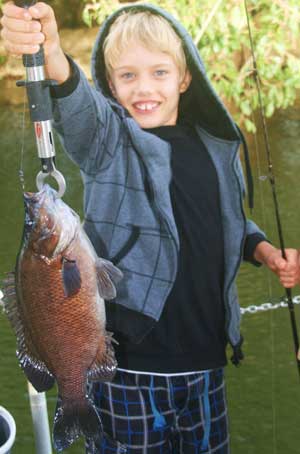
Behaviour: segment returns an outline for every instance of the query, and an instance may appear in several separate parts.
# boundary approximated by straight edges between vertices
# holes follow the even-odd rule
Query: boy
[[[4,8],[2,37],[9,52],[17,54],[37,52],[39,44],[44,44],[48,77],[59,82],[52,92],[56,127],[70,156],[80,167],[84,181],[85,228],[99,255],[108,258],[124,272],[124,278],[118,288],[118,300],[107,304],[107,322],[119,343],[116,352],[119,368],[113,383],[96,383],[92,390],[95,403],[99,407],[105,431],[110,437],[105,437],[97,448],[98,453],[118,452],[110,438],[120,441],[130,454],[185,453],[229,453],[229,442],[223,371],[226,362],[225,349],[229,341],[233,348],[233,361],[236,365],[242,358],[239,324],[240,314],[234,280],[242,258],[256,264],[263,263],[278,275],[284,287],[294,287],[298,278],[298,253],[287,249],[287,261],[282,259],[280,251],[267,242],[265,236],[253,222],[245,220],[242,205],[244,183],[237,151],[241,141],[240,133],[207,79],[203,65],[191,39],[180,25],[165,12],[150,5],[125,7],[110,17],[101,28],[93,52],[92,71],[96,89],[91,88],[82,72],[61,49],[53,11],[45,4],[39,3],[26,12],[8,3]]]

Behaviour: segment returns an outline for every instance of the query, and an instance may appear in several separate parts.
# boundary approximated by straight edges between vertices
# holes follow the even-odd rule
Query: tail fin
[[[89,439],[96,441],[102,437],[103,431],[102,423],[95,407],[90,399],[85,397],[82,399],[70,402],[59,398],[57,404],[53,430],[53,440],[55,449],[60,452],[66,449],[78,438],[82,435]]]

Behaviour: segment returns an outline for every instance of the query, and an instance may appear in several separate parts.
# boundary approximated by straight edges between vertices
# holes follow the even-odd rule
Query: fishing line
[[[274,311],[269,311],[269,321],[271,360],[271,397],[272,419],[272,430],[273,452],[275,454],[277,454],[277,439],[276,435],[277,425],[277,417],[275,403],[275,375],[276,377],[275,368],[275,335],[273,327],[274,325]],[[263,184],[267,181],[267,177],[262,174],[258,141],[257,130],[254,134],[254,138],[256,161],[256,165],[258,174],[260,202],[261,211],[262,215],[262,222],[264,231],[268,231],[268,224],[266,214],[266,205],[265,201]],[[265,267],[264,272],[267,282],[267,292],[269,296],[269,300],[271,301],[273,296],[273,289],[271,277],[271,273]],[[252,111],[252,120],[254,124],[256,123],[254,114]]]
[[[21,139],[20,163],[18,174],[22,193],[26,192],[25,191],[25,185],[24,164],[25,144],[25,131],[26,113],[27,109],[26,108],[26,91],[24,88],[23,99],[23,107],[21,125],[22,134]]]
[[[261,154],[259,153],[258,132],[257,134],[256,119],[252,109],[251,115],[251,119],[256,128],[255,132],[253,133],[254,145],[254,149],[256,160],[256,170],[259,189],[258,193],[259,195],[259,201],[261,220],[260,224],[265,232],[269,230],[266,213],[266,204],[264,192],[264,188],[267,177],[263,174],[261,162]],[[273,326],[274,320],[274,316],[273,311],[270,311],[269,320],[270,343],[271,357],[271,397],[272,419],[272,430],[273,452],[275,454],[277,453],[276,442],[276,413],[274,404],[275,398],[275,347],[274,349],[275,342]],[[251,64],[251,60],[246,56],[244,48],[243,53],[245,64],[245,71],[246,75],[245,78],[246,83],[251,90],[252,86],[249,79],[253,73],[253,68],[248,69],[249,64]],[[265,266],[263,270],[266,284],[266,289],[270,302],[272,299],[272,285],[271,274]]]

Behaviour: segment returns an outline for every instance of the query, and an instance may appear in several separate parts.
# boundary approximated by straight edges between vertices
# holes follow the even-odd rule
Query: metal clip
[[[60,198],[62,198],[65,192],[66,188],[66,182],[64,176],[56,169],[54,165],[53,166],[53,170],[49,171],[51,172],[45,172],[47,173],[41,171],[39,172],[36,178],[36,184],[39,191],[43,188],[44,184],[46,178],[50,176],[54,178],[56,181],[58,185],[58,189],[57,196]]]

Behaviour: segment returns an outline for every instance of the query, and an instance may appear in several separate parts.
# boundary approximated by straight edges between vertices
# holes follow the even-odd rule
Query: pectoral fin
[[[81,278],[80,271],[77,265],[75,260],[71,260],[63,256],[62,261],[62,276],[65,296],[70,297],[76,295],[79,291],[81,287]]]
[[[112,299],[116,297],[116,289],[114,284],[120,281],[123,277],[123,273],[110,262],[106,260],[99,258],[96,264],[98,280],[98,285],[99,293],[101,297],[108,300]]]

